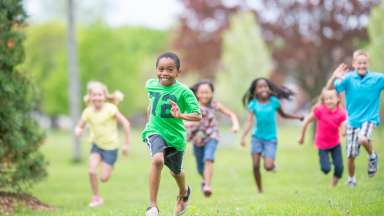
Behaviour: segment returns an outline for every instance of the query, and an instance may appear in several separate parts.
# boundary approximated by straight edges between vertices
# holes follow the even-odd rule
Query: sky
[[[169,28],[177,20],[177,16],[180,12],[182,7],[177,0],[81,0],[81,8],[83,8],[87,11],[92,10],[92,14],[100,17],[105,22],[113,26],[128,25],[139,25],[161,29]],[[61,19],[65,18],[64,14],[65,10],[64,0],[60,4],[58,0],[24,0],[24,3],[26,10],[30,17],[30,22],[41,22],[56,19]],[[77,15],[80,20],[87,20],[87,13],[83,13]]]

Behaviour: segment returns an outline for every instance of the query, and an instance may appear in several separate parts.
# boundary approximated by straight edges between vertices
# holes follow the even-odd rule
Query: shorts
[[[199,172],[201,175],[204,171],[204,162],[207,161],[214,161],[215,159],[215,154],[217,147],[218,141],[217,139],[213,139],[211,138],[206,141],[203,146],[199,146],[193,145],[193,150],[196,160],[198,173]]]
[[[362,124],[360,128],[355,128],[348,126],[347,131],[347,144],[346,146],[347,158],[356,157],[359,155],[360,144],[359,143],[359,138],[365,138],[369,140],[371,140],[373,130],[376,124],[368,122],[366,122]]]
[[[261,153],[263,156],[264,157],[268,158],[272,158],[274,161],[276,157],[277,144],[277,140],[264,140],[257,138],[253,137],[252,139],[251,146],[251,153],[252,155]]]
[[[176,148],[169,146],[163,138],[159,135],[152,135],[145,139],[146,143],[152,156],[153,156],[158,153],[163,153],[164,157],[164,164],[175,174],[180,174],[182,170],[183,155],[184,151],[177,151]]]
[[[111,150],[105,150],[99,147],[95,144],[92,144],[91,150],[91,154],[97,154],[101,156],[102,161],[111,166],[113,166],[117,159],[118,155],[118,151],[117,149]]]

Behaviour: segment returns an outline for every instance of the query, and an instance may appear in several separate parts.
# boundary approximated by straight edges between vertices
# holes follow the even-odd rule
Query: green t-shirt
[[[160,84],[158,79],[149,79],[146,84],[146,88],[150,101],[150,116],[145,128],[141,135],[143,140],[154,134],[158,134],[166,141],[168,145],[174,147],[179,151],[184,151],[186,140],[185,138],[186,134],[183,120],[175,118],[171,115],[171,105],[168,99],[176,102],[179,107],[181,113],[200,113],[200,108],[197,99],[191,90],[186,86],[178,81],[174,84],[170,86],[164,86]]]

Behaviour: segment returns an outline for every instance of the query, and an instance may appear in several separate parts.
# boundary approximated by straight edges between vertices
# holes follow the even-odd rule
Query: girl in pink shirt
[[[315,105],[312,111],[304,122],[299,143],[303,144],[307,129],[310,124],[315,121],[317,122],[316,128],[315,141],[316,146],[319,152],[319,158],[321,169],[325,174],[330,173],[331,167],[329,160],[329,155],[331,155],[334,167],[334,175],[332,181],[332,186],[336,186],[339,179],[342,177],[343,169],[342,152],[339,137],[339,128],[343,126],[346,119],[346,113],[340,105],[340,100],[336,91],[334,90],[323,90],[323,91],[320,97],[320,104]],[[343,136],[345,135],[345,131],[343,130]]]

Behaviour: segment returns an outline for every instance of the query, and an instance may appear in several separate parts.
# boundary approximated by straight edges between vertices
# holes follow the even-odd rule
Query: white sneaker
[[[356,187],[356,183],[357,184],[355,180],[349,180],[348,179],[347,184],[350,188],[352,188]]]
[[[146,210],[146,216],[158,216],[159,214],[159,212],[157,208],[155,207],[148,207]]]
[[[89,207],[92,208],[98,207],[98,206],[102,205],[104,201],[103,200],[100,196],[93,196],[90,203],[89,202]]]

